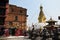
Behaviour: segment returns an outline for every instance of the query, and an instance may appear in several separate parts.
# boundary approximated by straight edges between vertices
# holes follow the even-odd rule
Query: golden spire
[[[41,12],[43,8],[41,5],[40,8]]]
[[[40,6],[40,11],[38,19],[39,22],[43,22],[44,23],[46,19],[46,18],[43,12],[43,8],[44,7]]]

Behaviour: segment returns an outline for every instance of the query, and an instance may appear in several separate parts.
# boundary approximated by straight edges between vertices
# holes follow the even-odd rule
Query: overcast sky
[[[26,8],[27,10],[27,14],[29,15],[27,19],[27,24],[30,25],[33,23],[33,24],[38,23],[38,18],[40,10],[40,5],[44,6],[43,7],[43,11],[46,17],[46,21],[47,20],[51,17],[55,20],[58,20],[58,16],[60,16],[60,0],[9,0],[9,3],[12,4],[16,5],[20,7]]]

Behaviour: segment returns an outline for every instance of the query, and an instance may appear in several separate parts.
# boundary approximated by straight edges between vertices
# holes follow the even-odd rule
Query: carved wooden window
[[[20,12],[21,16],[23,12],[21,9]]]
[[[12,22],[9,22],[9,25],[12,25]]]
[[[15,9],[11,8],[11,11],[14,12],[14,10]]]
[[[20,9],[20,13],[23,13],[22,9],[21,11]]]
[[[5,15],[5,9],[4,8],[0,8],[0,15]]]
[[[2,0],[0,0],[0,6],[6,6],[6,2]]]
[[[4,19],[6,18],[0,17],[0,25],[3,25],[4,23]]]
[[[19,20],[18,19],[18,16],[15,16],[15,21]]]

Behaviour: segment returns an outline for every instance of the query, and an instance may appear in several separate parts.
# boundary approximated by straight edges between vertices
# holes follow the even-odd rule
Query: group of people
[[[0,36],[11,36],[9,35],[14,36],[25,36],[26,34],[26,32],[25,31],[18,28],[2,28],[4,27],[0,28]]]
[[[60,40],[60,27],[58,28],[59,27],[51,28],[45,28],[40,31],[40,29],[38,30],[34,30],[34,25],[31,31],[30,29],[28,33],[29,33],[29,38],[32,40],[36,40],[38,38],[41,40]]]

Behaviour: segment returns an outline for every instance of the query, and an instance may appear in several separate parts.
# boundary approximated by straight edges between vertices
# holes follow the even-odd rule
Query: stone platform
[[[31,40],[26,37],[28,36],[10,36],[8,37],[0,37],[0,40]]]

